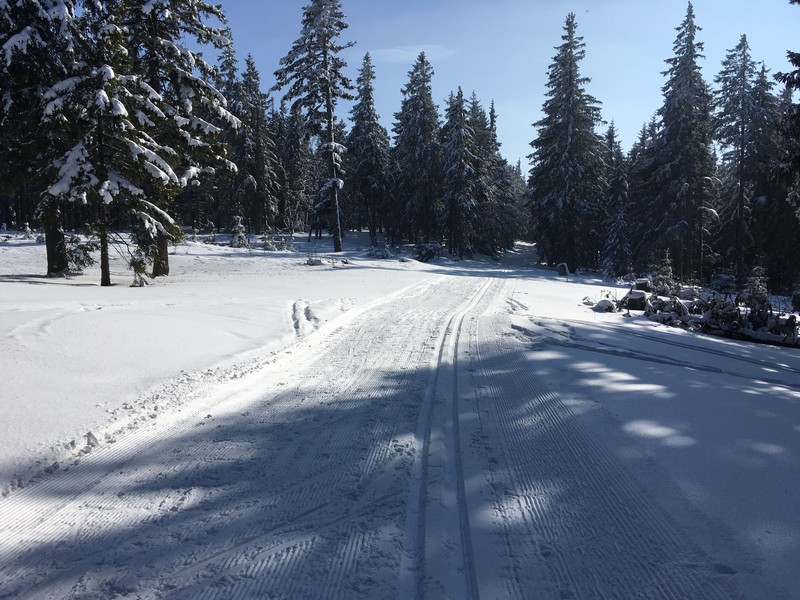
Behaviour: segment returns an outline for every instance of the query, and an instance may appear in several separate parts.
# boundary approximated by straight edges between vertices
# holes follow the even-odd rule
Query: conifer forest
[[[168,244],[197,232],[230,234],[243,245],[255,239],[271,248],[282,233],[332,234],[337,251],[346,232],[367,230],[375,250],[411,243],[422,260],[444,253],[463,258],[478,253],[498,257],[521,238],[536,243],[540,262],[622,278],[651,272],[666,261],[680,282],[742,288],[756,276],[774,293],[789,294],[800,288],[800,254],[795,250],[800,228],[800,109],[795,92],[800,86],[800,54],[787,49],[794,71],[775,73],[753,59],[746,32],[728,52],[712,81],[704,80],[699,65],[704,50],[702,29],[689,2],[683,21],[675,24],[673,55],[665,57],[663,102],[628,149],[622,148],[614,124],[601,120],[602,99],[588,94],[581,62],[593,50],[585,45],[575,13],[566,14],[562,32],[553,32],[554,50],[540,104],[543,116],[533,124],[529,164],[510,164],[501,153],[494,102],[458,88],[442,100],[431,95],[435,68],[423,51],[413,62],[389,131],[382,125],[374,103],[376,70],[369,52],[358,65],[346,65],[341,52],[358,42],[349,38],[345,8],[339,0],[311,0],[298,17],[298,37],[283,57],[274,57],[276,85],[265,90],[253,56],[239,57],[222,5],[171,0],[1,0],[0,5],[0,223],[8,230],[39,230],[47,242],[47,274],[57,274],[99,260],[107,285],[109,246],[124,247],[131,269],[141,278],[169,274]]]

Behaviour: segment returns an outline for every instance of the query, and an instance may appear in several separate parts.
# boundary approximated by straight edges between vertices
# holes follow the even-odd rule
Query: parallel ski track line
[[[598,340],[587,343],[578,341],[570,335],[569,339],[563,340],[548,339],[547,343],[589,352],[595,352],[614,355],[634,360],[647,361],[677,367],[682,367],[695,371],[722,374],[737,378],[793,389],[800,389],[800,382],[778,379],[772,376],[763,376],[740,372],[686,360],[681,360],[673,356],[656,354],[651,352],[633,351],[621,346]],[[762,360],[749,358],[714,349],[706,350],[697,346],[667,339],[666,336],[656,336],[643,334],[620,327],[602,325],[597,328],[621,333],[663,344],[678,347],[688,351],[719,356],[732,361],[738,361],[754,365],[773,372],[778,371],[793,376],[800,375],[800,370],[783,365],[770,363]],[[515,325],[514,327],[526,335],[535,335],[525,328]],[[567,323],[575,323],[589,325],[589,322],[571,320]]]
[[[486,333],[509,326],[506,317],[480,318],[474,342],[478,364],[480,403],[499,444],[507,469],[494,475],[499,478],[495,505],[504,522],[511,555],[510,569],[519,579],[514,585],[520,598],[550,597],[549,593],[564,598],[651,598],[661,600],[682,600],[686,598],[725,600],[736,597],[714,570],[714,565],[651,500],[647,493],[612,455],[594,439],[568,407],[533,374],[519,343]],[[502,364],[503,375],[494,375],[490,366]]]
[[[401,565],[400,599],[428,599],[426,587],[430,579],[427,548],[433,546],[441,550],[447,541],[438,537],[431,539],[428,513],[431,509],[431,500],[444,503],[444,498],[431,498],[430,469],[432,454],[447,450],[441,446],[449,447],[450,456],[441,456],[437,459],[445,462],[452,461],[455,469],[445,483],[451,488],[443,491],[454,494],[457,507],[456,531],[447,531],[444,535],[455,534],[459,557],[455,565],[449,565],[450,573],[444,574],[450,583],[456,582],[457,590],[449,589],[444,590],[460,600],[478,600],[478,595],[468,511],[465,498],[459,427],[457,378],[458,374],[457,356],[459,340],[465,317],[480,304],[496,280],[487,277],[479,288],[459,310],[453,314],[442,331],[436,345],[437,350],[431,361],[429,379],[415,435],[417,447],[410,490],[405,532],[405,548]],[[450,438],[432,448],[432,437],[434,430],[449,431]],[[438,404],[444,404],[443,416],[449,417],[450,425],[436,422]],[[438,397],[440,384],[451,391],[444,398]],[[452,371],[450,381],[446,381],[448,371]]]
[[[389,478],[399,468],[412,471],[414,445],[396,434],[411,417],[417,422],[417,408],[394,398],[394,387],[406,394],[422,388],[417,372],[437,349],[432,339],[444,325],[453,291],[474,289],[474,281],[433,278],[408,290],[404,298],[419,297],[418,308],[429,305],[430,294],[439,294],[442,300],[436,308],[413,311],[407,324],[386,323],[385,302],[361,314],[368,323],[324,332],[291,348],[294,359],[309,363],[282,373],[281,363],[242,379],[240,386],[268,382],[263,393],[246,392],[244,398],[226,400],[223,390],[188,411],[165,415],[111,447],[101,448],[68,473],[60,473],[5,500],[26,508],[16,524],[0,517],[0,531],[12,532],[21,545],[0,547],[0,572],[12,583],[0,584],[0,594],[50,593],[55,597],[69,597],[69,582],[83,581],[85,571],[95,574],[98,599],[104,592],[103,583],[137,570],[160,575],[162,590],[183,589],[188,575],[205,582],[191,589],[204,597],[247,597],[248,592],[301,597],[313,588],[305,589],[311,555],[351,557],[328,577],[333,590],[347,577],[352,577],[364,548],[376,542],[374,531],[363,532],[349,523],[370,518],[371,511],[392,509],[392,503],[400,502],[398,516],[406,513],[401,501],[379,493],[393,488]],[[207,574],[246,571],[237,558],[242,552],[263,557],[245,582],[222,579],[210,589]],[[372,360],[373,344],[394,346],[399,380],[388,383],[379,371],[388,367]],[[187,549],[154,562],[147,547],[172,538]],[[304,406],[310,406],[327,420],[317,436],[293,438],[307,430]],[[172,451],[153,441],[188,435],[195,437],[191,448],[176,442]],[[64,537],[60,523],[72,523],[72,540],[62,549],[54,542]],[[355,445],[363,448],[349,464],[336,457]],[[102,539],[119,539],[122,547],[106,555]],[[233,422],[239,411],[253,427],[252,433]],[[300,383],[281,388],[281,379],[302,375]],[[132,473],[144,483],[144,489],[130,489]],[[184,531],[183,523],[196,522],[200,531]],[[255,471],[253,457],[269,457]],[[163,453],[175,459],[158,468]],[[130,543],[124,537],[129,527],[136,532]],[[326,537],[325,531],[333,528],[344,533]],[[208,468],[219,485],[209,484]],[[265,426],[269,440],[257,432]],[[97,519],[99,507],[110,509]],[[206,512],[211,505],[225,510]],[[240,520],[246,510],[248,524]],[[95,550],[86,540],[96,540]],[[149,453],[156,465],[148,465]]]
[[[620,332],[632,336],[701,353],[714,355],[734,361],[744,362],[767,369],[779,370],[794,375],[800,375],[800,369],[793,368],[786,365],[772,363],[761,359],[748,357],[728,351],[696,345],[689,342],[670,339],[670,335],[653,335],[632,330],[624,326],[601,322],[570,319],[567,323],[573,323]],[[531,314],[530,319],[540,319]],[[706,336],[712,339],[721,339],[711,336]],[[775,345],[776,350],[781,348]],[[788,348],[784,350],[793,350]]]

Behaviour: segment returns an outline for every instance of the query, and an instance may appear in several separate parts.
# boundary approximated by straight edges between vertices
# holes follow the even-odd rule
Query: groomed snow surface
[[[0,243],[0,493],[0,598],[375,599],[793,599],[800,593],[800,351],[696,335],[632,315],[595,313],[580,300],[625,289],[591,277],[562,277],[535,266],[533,248],[523,244],[497,264],[489,260],[420,262],[369,259],[363,237],[350,235],[342,261],[308,267],[305,239],[297,252],[246,251],[190,241],[174,248],[171,277],[134,289],[121,261],[112,266],[115,287],[100,288],[97,270],[69,279],[44,278],[44,246],[15,236]],[[329,257],[330,239],[316,249]]]

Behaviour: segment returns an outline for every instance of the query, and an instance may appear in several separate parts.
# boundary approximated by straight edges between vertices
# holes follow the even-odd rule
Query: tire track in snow
[[[0,594],[90,598],[142,591],[161,598],[180,591],[193,597],[314,596],[320,581],[327,580],[331,597],[353,598],[396,597],[398,579],[370,581],[376,571],[398,575],[406,510],[407,486],[416,450],[413,434],[432,356],[438,351],[437,340],[455,306],[473,294],[477,284],[472,279],[438,277],[408,289],[401,299],[406,309],[398,311],[395,298],[341,319],[339,326],[325,326],[284,353],[275,364],[259,364],[215,389],[201,389],[195,402],[167,414],[110,446],[100,447],[67,473],[59,473],[4,500],[0,520]]]
[[[476,387],[482,424],[490,435],[486,456],[496,453],[503,468],[494,468],[485,479],[493,494],[493,516],[501,524],[507,550],[507,557],[489,557],[478,583],[494,592],[505,584],[505,598],[553,597],[558,598],[653,598],[678,600],[686,598],[728,599],[737,597],[723,580],[729,569],[710,560],[655,503],[620,463],[586,429],[567,406],[531,370],[521,344],[511,332],[507,317],[499,313],[479,318],[470,336],[477,368]],[[508,331],[509,335],[499,336],[496,331]]]

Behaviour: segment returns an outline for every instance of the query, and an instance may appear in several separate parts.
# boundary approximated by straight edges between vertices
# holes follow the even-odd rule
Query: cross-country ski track
[[[535,374],[523,349],[531,343],[511,323],[514,277],[488,268],[485,274],[436,274],[395,294],[347,312],[278,353],[253,358],[224,370],[187,377],[169,392],[186,396],[184,403],[85,455],[79,462],[0,499],[0,598],[395,599],[720,599],[738,598],[733,568],[710,555],[555,391]]]

